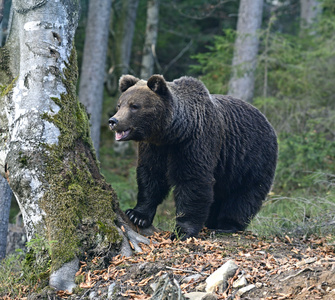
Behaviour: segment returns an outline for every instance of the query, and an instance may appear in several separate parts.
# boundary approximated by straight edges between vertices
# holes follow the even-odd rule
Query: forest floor
[[[294,239],[287,236],[281,240],[277,238],[267,239],[261,239],[249,232],[229,235],[217,234],[205,230],[200,233],[199,238],[191,238],[184,242],[177,241],[173,242],[168,238],[169,232],[158,233],[151,237],[151,245],[142,245],[143,253],[137,254],[132,257],[115,257],[108,268],[103,270],[88,268],[87,262],[82,261],[80,271],[76,274],[82,277],[82,281],[79,285],[81,289],[77,295],[61,291],[57,293],[57,298],[79,299],[105,299],[112,283],[115,288],[111,299],[149,299],[153,293],[152,286],[165,273],[177,280],[183,294],[198,291],[204,291],[206,278],[227,261],[232,259],[239,267],[234,276],[229,279],[227,289],[217,288],[215,294],[217,299],[335,299],[335,259],[334,246],[329,244],[330,238],[311,238],[303,240]],[[241,274],[247,279],[247,285],[254,284],[254,289],[240,296],[232,285]],[[185,283],[185,278],[194,278],[190,281]],[[198,273],[198,276],[189,277]]]

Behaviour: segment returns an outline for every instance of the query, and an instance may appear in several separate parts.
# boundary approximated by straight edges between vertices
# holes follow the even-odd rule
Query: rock
[[[217,300],[217,296],[216,295],[211,293],[207,293],[201,300]]]
[[[183,283],[188,283],[192,280],[195,281],[199,280],[202,276],[203,275],[198,274],[195,274],[188,276],[183,279],[182,282]]]
[[[153,291],[154,292],[155,292],[158,286],[158,282],[154,282],[150,284],[150,286]]]
[[[76,272],[78,271],[79,267],[79,260],[80,259],[76,258],[71,261],[67,263],[66,263],[60,268],[54,272],[50,275],[49,284],[49,285],[57,290],[66,290],[70,292],[76,287],[76,285],[74,281]]]
[[[255,288],[256,286],[253,284],[251,284],[238,290],[236,294],[237,296],[241,296],[247,292],[248,292]]]
[[[157,287],[154,293],[151,298],[153,300],[168,300],[173,299],[184,300],[185,298],[182,293],[181,289],[176,279],[170,279],[168,275],[169,274],[164,274],[159,278]]]
[[[113,299],[113,296],[115,292],[116,284],[115,282],[113,283],[110,285],[109,284],[108,290],[107,299]]]
[[[258,289],[262,287],[264,285],[260,282],[257,282],[255,285],[257,289],[258,287]]]
[[[236,280],[234,281],[232,285],[234,289],[235,288],[240,288],[246,286],[248,283],[245,277],[243,276],[240,277]]]
[[[216,295],[212,294],[213,293],[197,292],[192,292],[184,295],[186,299],[195,300],[217,300],[217,299]]]
[[[221,286],[224,291],[227,287],[227,282],[230,277],[234,276],[238,268],[238,265],[232,260],[228,260],[227,262],[218,269],[206,279],[206,292],[214,292],[217,286]]]
[[[95,291],[91,291],[93,292],[90,292],[89,297],[90,300],[93,300],[97,298],[97,293]]]
[[[201,283],[197,286],[196,286],[195,290],[200,292],[204,292],[206,289],[206,282],[202,282],[204,283]]]

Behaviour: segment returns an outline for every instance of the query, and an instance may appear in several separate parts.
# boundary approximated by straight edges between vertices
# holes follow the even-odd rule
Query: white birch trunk
[[[131,241],[137,251],[141,249],[137,243],[149,241],[133,231],[125,222],[126,218],[119,208],[116,196],[111,186],[107,184],[100,173],[91,143],[89,124],[86,113],[76,96],[77,68],[73,40],[78,18],[78,2],[71,0],[13,0],[13,14],[9,38],[4,48],[0,50],[0,172],[7,180],[19,204],[29,241],[34,237],[46,242],[50,249],[51,268],[50,285],[58,289],[71,291],[75,285],[74,277],[79,265],[79,260],[85,254],[95,258],[98,252],[104,259],[102,264],[118,252],[115,248],[121,245],[121,252],[124,256],[132,253],[127,240]],[[38,265],[46,265],[49,260],[48,253],[41,251],[33,252],[36,258],[34,263]],[[118,226],[122,225],[126,230],[124,234]]]
[[[240,3],[237,28],[237,37],[235,43],[234,55],[232,65],[232,76],[229,83],[229,94],[237,98],[243,99],[248,102],[252,101],[254,89],[254,72],[256,67],[259,39],[257,31],[260,29],[262,19],[263,5],[263,0],[241,0]]]
[[[44,157],[45,146],[57,144],[60,131],[57,126],[43,118],[47,115],[51,117],[58,113],[60,108],[51,98],[60,98],[62,93],[67,92],[60,76],[71,53],[75,29],[75,25],[69,14],[77,11],[71,11],[66,2],[51,1],[46,5],[46,1],[24,1],[14,0],[12,5],[14,12],[9,38],[6,46],[10,54],[10,70],[15,80],[12,91],[8,91],[1,99],[1,127],[6,130],[1,132],[1,140],[6,142],[0,144],[0,168],[3,174],[7,171],[7,176],[14,193],[18,200],[27,232],[28,239],[32,238],[37,227],[43,224],[43,212],[38,203],[47,188],[45,180],[45,169],[40,161]]]
[[[148,0],[147,5],[147,20],[145,37],[145,41],[143,51],[142,62],[141,73],[140,78],[147,80],[153,73],[154,67],[154,50],[156,46],[158,32],[159,14],[159,0]]]
[[[41,201],[50,189],[50,183],[47,179],[47,165],[48,149],[59,143],[60,129],[48,119],[54,117],[62,108],[51,99],[60,98],[67,90],[62,78],[72,50],[72,44],[76,27],[78,10],[73,1],[57,1],[35,0],[26,1],[18,0],[13,0],[12,5],[13,13],[9,37],[6,45],[6,49],[2,49],[2,61],[9,59],[7,70],[3,70],[0,78],[1,84],[7,83],[8,87],[4,88],[0,100],[1,111],[0,116],[1,129],[0,134],[1,141],[0,148],[0,172],[5,175],[18,202],[23,218],[28,239],[29,240],[37,234],[42,237],[49,236],[46,211],[41,207]],[[9,73],[15,80],[8,84]],[[66,286],[70,290],[74,286],[73,282]]]
[[[102,112],[103,92],[105,73],[105,68],[107,49],[108,38],[111,9],[112,0],[102,0],[100,1],[89,1],[89,7],[84,49],[79,92],[79,99],[85,106],[90,115],[91,131],[91,135],[94,147],[98,156],[99,153],[101,117]]]

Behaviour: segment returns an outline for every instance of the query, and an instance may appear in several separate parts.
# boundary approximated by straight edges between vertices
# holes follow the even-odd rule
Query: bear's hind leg
[[[218,214],[216,226],[211,229],[218,229],[222,231],[231,233],[245,230],[249,224],[251,220],[257,213],[260,209],[263,201],[266,198],[255,191],[251,190],[249,191],[241,191],[232,193],[221,199],[221,206]]]

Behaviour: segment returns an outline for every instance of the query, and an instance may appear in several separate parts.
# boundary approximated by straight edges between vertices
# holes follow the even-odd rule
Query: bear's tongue
[[[116,132],[115,135],[115,140],[117,141],[121,140],[125,138],[129,135],[130,131],[130,129],[125,131],[120,132]]]

